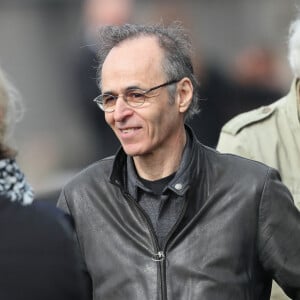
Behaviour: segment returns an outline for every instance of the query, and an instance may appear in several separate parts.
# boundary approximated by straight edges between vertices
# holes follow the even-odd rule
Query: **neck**
[[[169,146],[162,149],[159,149],[145,156],[137,156],[133,158],[136,169],[140,177],[151,181],[160,179],[168,176],[176,172],[179,167],[186,142],[186,135],[185,131],[177,137],[174,143]]]

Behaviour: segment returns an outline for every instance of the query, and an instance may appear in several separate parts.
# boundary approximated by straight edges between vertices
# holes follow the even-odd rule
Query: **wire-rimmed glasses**
[[[176,80],[172,80],[151,88],[147,90],[143,90],[139,88],[131,88],[125,91],[123,94],[115,95],[109,93],[105,93],[100,95],[93,100],[99,107],[99,108],[105,112],[113,112],[115,109],[117,99],[122,95],[124,100],[129,106],[134,107],[138,107],[144,104],[146,99],[147,98],[153,97],[158,95],[148,95],[150,92],[155,90],[178,82],[180,80],[176,79]]]

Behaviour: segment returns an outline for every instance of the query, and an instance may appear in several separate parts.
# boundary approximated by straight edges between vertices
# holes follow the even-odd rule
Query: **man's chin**
[[[125,153],[129,156],[133,157],[142,156],[146,154],[142,149],[139,149],[131,147],[124,147],[123,145],[123,149]]]
[[[130,147],[123,146],[123,149],[124,151],[127,155],[132,157],[141,155],[140,151],[136,150],[138,149],[132,149],[134,148]]]

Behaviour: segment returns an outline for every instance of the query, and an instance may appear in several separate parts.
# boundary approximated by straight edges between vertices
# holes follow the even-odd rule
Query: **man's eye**
[[[115,101],[115,97],[112,95],[103,95],[102,100],[103,98],[103,103],[106,104],[110,104],[114,102]]]
[[[143,93],[139,91],[131,91],[127,93],[127,97],[132,100],[139,100],[144,98],[144,93]]]

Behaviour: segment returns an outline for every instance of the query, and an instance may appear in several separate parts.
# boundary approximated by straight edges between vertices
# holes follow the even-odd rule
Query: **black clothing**
[[[168,184],[174,177],[175,175],[175,173],[172,174],[168,176],[157,180],[151,181],[152,180],[147,180],[138,176],[139,181],[148,189],[152,191],[155,195],[161,195]]]
[[[168,234],[170,230],[173,226],[178,218],[179,212],[181,211],[183,202],[179,198],[172,199],[169,191],[166,191],[163,193],[167,185],[176,174],[173,174],[169,176],[156,181],[149,181],[138,177],[140,182],[143,187],[138,187],[137,195],[138,199],[137,200],[148,217],[149,217],[159,243],[160,247],[162,248]]]
[[[71,219],[53,205],[35,201],[32,204],[24,206],[16,202],[12,202],[1,196],[0,203],[0,299],[7,300],[77,300],[90,299],[85,292],[85,279],[82,270],[81,258],[74,239],[74,234]]]
[[[94,300],[108,299],[113,300],[129,299],[134,300],[146,299],[151,300],[181,299],[188,300],[269,300],[272,276],[292,299],[300,299],[300,215],[287,188],[281,183],[277,171],[260,163],[232,155],[221,154],[200,144],[193,135],[191,153],[186,167],[180,178],[180,190],[175,182],[169,188],[182,199],[183,205],[180,215],[172,229],[163,248],[159,246],[149,219],[127,189],[127,157],[121,149],[115,157],[103,159],[83,171],[70,182],[63,190],[58,204],[74,217],[79,243],[92,279]]]
[[[145,180],[142,180],[137,174],[132,159],[128,157],[127,160],[127,188],[132,197],[137,201],[151,221],[155,233],[157,237],[160,248],[162,248],[169,233],[179,217],[183,207],[184,202],[180,191],[182,187],[181,181],[181,177],[184,173],[190,159],[192,145],[191,144],[191,138],[187,134],[187,141],[183,152],[181,165],[179,169],[176,173],[160,180],[161,190],[159,193],[145,185]],[[151,187],[155,187],[155,183],[151,183]],[[175,185],[175,190],[171,187]],[[164,186],[163,184],[165,180],[166,184]],[[150,185],[149,181],[147,185]]]

